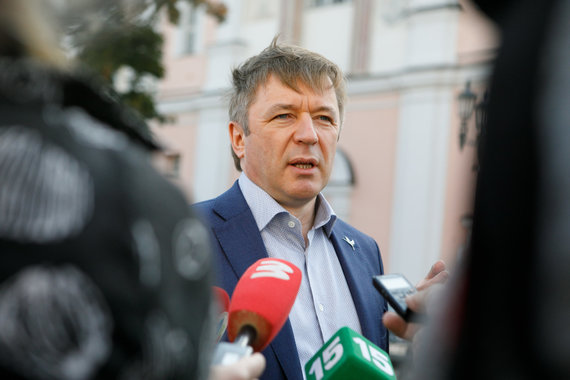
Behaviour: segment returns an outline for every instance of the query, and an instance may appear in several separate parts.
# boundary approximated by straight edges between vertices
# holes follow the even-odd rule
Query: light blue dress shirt
[[[286,260],[297,266],[302,271],[302,280],[299,292],[289,316],[302,369],[306,363],[339,328],[346,326],[361,334],[361,329],[355,307],[343,272],[330,238],[332,228],[337,218],[331,207],[322,194],[318,194],[317,209],[313,227],[308,232],[308,246],[305,245],[300,221],[281,206],[268,194],[242,173],[238,180],[240,188],[257,224],[269,256]]]

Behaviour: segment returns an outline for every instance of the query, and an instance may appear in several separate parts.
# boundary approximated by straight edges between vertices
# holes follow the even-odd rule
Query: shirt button
[[[324,308],[323,304],[319,304],[319,310],[322,311],[324,310]]]
[[[290,221],[289,220],[288,225],[290,228],[294,228],[295,227],[295,223],[294,221]]]

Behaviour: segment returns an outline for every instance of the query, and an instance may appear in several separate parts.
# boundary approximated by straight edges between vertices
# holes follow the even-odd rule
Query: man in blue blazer
[[[218,272],[217,283],[231,295],[237,282],[248,267],[260,258],[277,257],[290,261],[302,270],[303,277],[300,290],[286,324],[264,352],[268,364],[262,379],[303,380],[303,367],[313,354],[341,327],[348,326],[362,334],[384,350],[388,351],[388,333],[380,321],[387,308],[386,302],[372,286],[372,276],[384,273],[379,247],[374,240],[336,217],[333,210],[321,193],[329,178],[343,119],[345,100],[345,79],[337,66],[322,56],[298,47],[278,44],[275,39],[270,46],[244,63],[233,71],[233,91],[230,101],[229,133],[236,167],[243,172],[237,182],[225,193],[214,199],[196,204],[196,208],[212,229]]]

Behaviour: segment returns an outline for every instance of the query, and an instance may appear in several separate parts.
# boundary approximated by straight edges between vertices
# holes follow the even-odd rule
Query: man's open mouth
[[[314,165],[310,163],[296,163],[292,165],[294,166],[301,169],[311,169]]]

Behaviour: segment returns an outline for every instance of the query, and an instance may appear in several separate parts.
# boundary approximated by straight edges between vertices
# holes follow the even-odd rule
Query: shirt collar
[[[284,213],[291,214],[286,210],[274,199],[266,192],[248,178],[246,174],[242,172],[238,180],[239,185],[243,195],[255,219],[259,231],[262,231],[273,219],[276,215]],[[326,234],[330,237],[332,229],[337,217],[332,208],[320,192],[317,197],[317,210],[313,228],[316,229],[322,227]]]

